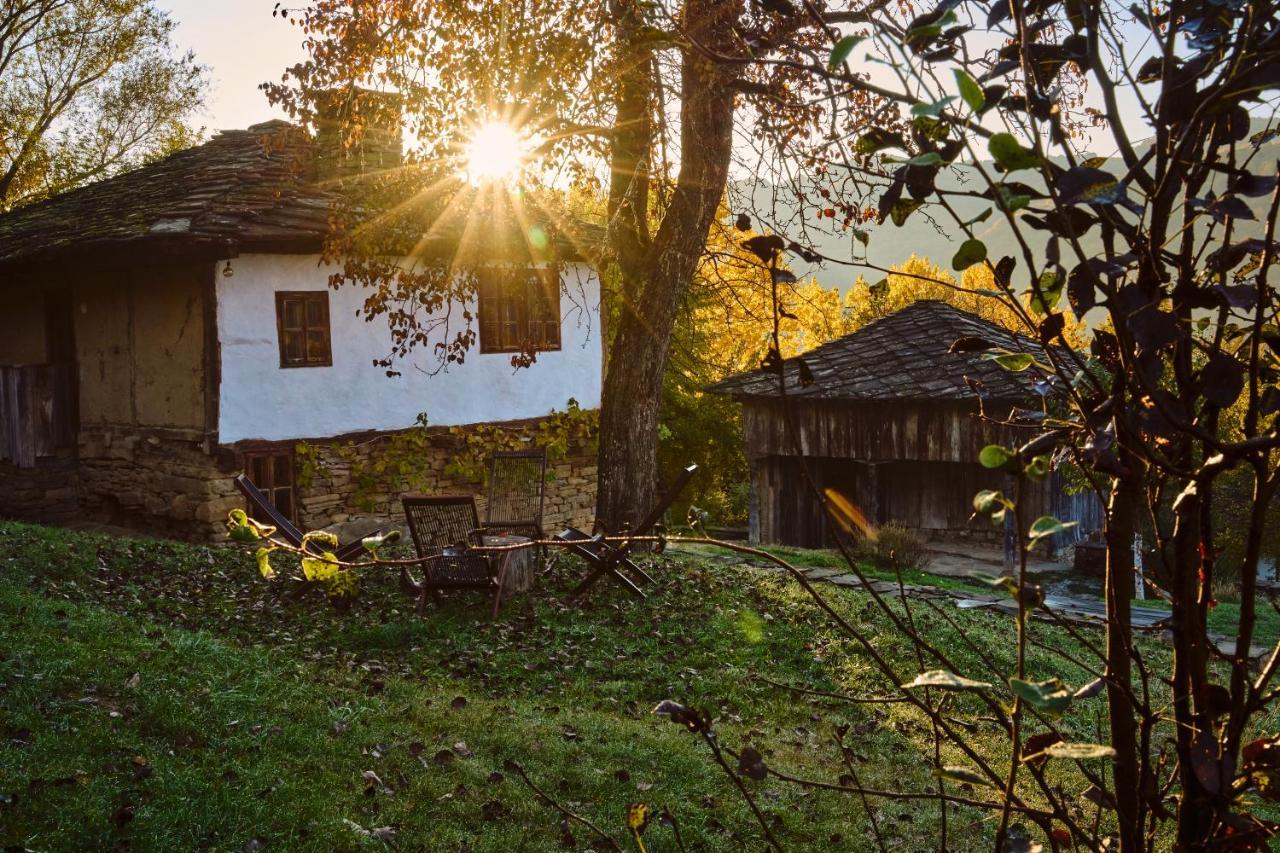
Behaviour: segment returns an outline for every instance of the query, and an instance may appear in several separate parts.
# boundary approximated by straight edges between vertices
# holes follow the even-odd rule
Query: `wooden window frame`
[[[252,482],[263,492],[276,508],[294,524],[298,525],[298,495],[295,445],[291,442],[286,443],[255,445],[242,451],[242,469]],[[282,458],[287,459],[288,483],[284,485],[275,483],[275,460]],[[257,477],[254,462],[265,459],[267,470],[271,473],[269,478]],[[282,489],[288,489],[290,496],[288,511],[281,507],[276,493]],[[246,505],[246,511],[253,517],[253,505]],[[257,519],[265,523],[270,523],[270,519]],[[270,482],[259,482],[260,478]]]
[[[332,367],[332,333],[329,308],[329,294],[327,290],[313,291],[276,291],[275,298],[280,368]],[[301,333],[304,347],[304,356],[302,361],[291,361],[287,356],[286,333]],[[312,359],[305,355],[307,339],[311,332],[323,330],[324,335],[324,356]],[[285,308],[287,301],[299,300],[303,303],[301,327],[287,329],[285,325],[286,312]],[[312,325],[307,321],[307,302],[315,302],[321,306],[322,314],[322,325]]]
[[[560,351],[562,347],[559,268],[553,265],[546,267],[491,267],[478,270],[476,288],[480,354]],[[543,309],[535,317],[531,304],[536,298]]]

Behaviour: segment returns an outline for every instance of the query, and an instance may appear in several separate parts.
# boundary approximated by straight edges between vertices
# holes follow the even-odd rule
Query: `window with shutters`
[[[488,268],[477,271],[480,353],[493,353],[560,350],[560,297],[559,274],[555,267],[545,268]]]
[[[276,306],[281,368],[330,366],[332,362],[328,298],[328,291],[287,291],[276,293]]]
[[[262,491],[279,512],[291,521],[297,523],[293,448],[291,444],[244,452],[244,470],[249,479]],[[250,515],[255,516],[251,505],[246,508]],[[269,518],[257,518],[261,522],[270,523]]]

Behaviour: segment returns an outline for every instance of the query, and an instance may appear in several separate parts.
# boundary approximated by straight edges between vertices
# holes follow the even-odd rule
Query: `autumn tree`
[[[598,518],[614,529],[640,517],[653,502],[661,391],[674,320],[702,256],[708,232],[723,199],[734,149],[734,128],[744,103],[759,104],[756,115],[789,122],[793,132],[807,133],[822,111],[806,104],[811,91],[800,74],[762,59],[796,57],[824,39],[827,26],[864,19],[861,7],[839,13],[830,21],[817,21],[784,3],[748,4],[741,0],[692,0],[676,5],[615,0],[599,3],[535,0],[484,5],[416,0],[380,0],[355,5],[325,0],[283,12],[307,33],[308,60],[288,70],[283,84],[267,86],[268,95],[302,120],[313,122],[324,99],[365,87],[395,93],[404,108],[418,163],[454,172],[469,134],[494,115],[519,127],[538,141],[534,165],[525,172],[520,204],[554,210],[559,180],[601,181],[606,200],[599,260],[608,270],[607,314],[613,317],[601,412]],[[464,304],[465,294],[445,299],[440,292],[459,286],[450,275],[422,275],[415,261],[373,265],[366,258],[348,266],[350,280],[415,299],[414,291],[431,290],[426,303]],[[358,134],[366,119],[359,107],[346,111],[346,126]],[[360,254],[358,246],[348,243],[345,254]]]
[[[7,0],[0,9],[0,163],[0,212],[136,166],[190,144],[194,136],[188,122],[203,100],[206,88],[205,72],[191,53],[177,54],[172,39],[174,22],[150,0]]]

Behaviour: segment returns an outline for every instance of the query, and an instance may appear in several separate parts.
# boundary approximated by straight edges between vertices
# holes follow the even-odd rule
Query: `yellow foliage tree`
[[[968,268],[958,282],[953,275],[924,257],[913,255],[892,269],[882,284],[870,284],[861,275],[842,297],[838,288],[826,287],[814,278],[778,285],[778,299],[783,312],[779,328],[782,356],[795,356],[925,299],[939,300],[1023,335],[1028,331],[1018,314],[996,288],[992,271],[985,263]],[[772,290],[768,271],[752,256],[736,251],[721,235],[699,273],[713,297],[702,300],[693,312],[694,325],[698,330],[699,357],[713,365],[721,377],[758,366],[769,347],[773,329]],[[1085,327],[1069,316],[1064,333],[1073,344],[1081,344]]]

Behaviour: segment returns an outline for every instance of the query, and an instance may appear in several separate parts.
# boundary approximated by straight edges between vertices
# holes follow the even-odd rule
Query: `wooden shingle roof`
[[[317,145],[297,127],[279,120],[218,133],[211,140],[133,170],[0,215],[0,270],[74,256],[92,264],[105,251],[132,258],[163,252],[200,253],[219,258],[251,252],[318,253],[328,232],[334,203],[347,184],[315,181]],[[415,205],[412,216],[402,214],[395,237],[404,243],[404,251],[455,252],[467,223],[464,216],[440,216],[440,208]],[[602,238],[599,227],[572,222],[572,235],[548,223],[541,228],[564,260],[592,258]],[[475,251],[487,257],[497,256],[498,244],[510,236],[489,221],[475,242]]]
[[[1030,372],[1010,372],[975,352],[948,353],[951,344],[959,338],[981,338],[1003,348],[1044,358],[1040,346],[982,318],[937,300],[921,300],[839,339],[833,340],[785,363],[785,384],[788,397],[806,400],[871,400],[956,401],[976,399],[978,394],[965,378],[981,383],[983,398],[1014,401],[1027,399],[1035,380]],[[779,397],[777,373],[759,369],[728,377],[706,390],[742,399]],[[803,386],[799,380],[800,360],[806,363],[815,381]]]
[[[301,164],[306,138],[284,121],[272,121],[241,130],[222,131],[209,141],[134,170],[47,199],[0,216],[0,266],[45,259],[67,252],[104,247],[139,249],[206,246],[236,250],[308,242],[319,244],[327,227],[331,196],[309,183]]]

